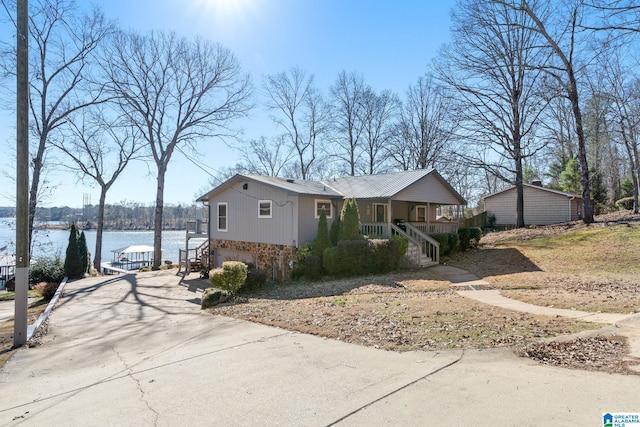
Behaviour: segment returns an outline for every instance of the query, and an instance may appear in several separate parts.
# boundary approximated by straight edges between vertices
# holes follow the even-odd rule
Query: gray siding
[[[298,197],[282,190],[254,182],[249,182],[247,190],[243,189],[243,182],[238,182],[209,199],[211,237],[237,241],[258,242],[287,245],[291,245],[298,235],[298,217],[294,214],[298,208]],[[218,231],[218,206],[219,202],[227,202],[228,223],[226,232]],[[272,200],[272,218],[258,218],[258,200]]]
[[[579,214],[578,208],[579,204],[576,198],[572,202],[568,196],[552,192],[537,188],[525,186],[524,189],[524,215],[525,225],[546,225],[559,223],[579,219]],[[513,188],[485,199],[485,209],[489,215],[495,215],[497,225],[515,225],[516,221],[516,190]]]
[[[330,227],[336,215],[339,215],[342,205],[339,201],[319,196],[299,196],[298,219],[299,223],[298,236],[298,244],[301,244],[312,241],[316,237],[319,219],[315,218],[316,212],[315,213],[316,200],[331,200],[333,208],[332,218],[327,218],[328,227]]]
[[[421,201],[440,204],[457,205],[461,203],[444,183],[434,175],[428,175],[399,192],[395,198],[393,199],[405,201]]]

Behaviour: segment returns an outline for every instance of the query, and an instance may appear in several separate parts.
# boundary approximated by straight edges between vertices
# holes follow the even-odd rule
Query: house
[[[340,212],[345,198],[355,198],[358,204],[363,235],[386,237],[399,233],[409,238],[414,262],[422,266],[439,261],[438,243],[428,235],[440,232],[457,231],[459,217],[466,202],[436,170],[418,170],[390,174],[349,177],[320,181],[311,181],[244,174],[237,174],[198,199],[208,205],[209,213],[206,227],[200,222],[189,228],[187,235],[187,255],[189,238],[207,235],[210,255],[209,262],[215,268],[227,260],[239,260],[253,263],[260,268],[265,268],[270,276],[277,280],[288,278],[294,262],[297,248],[316,237],[319,217],[324,209],[329,226]]]
[[[547,225],[582,219],[582,196],[542,187],[541,181],[535,181],[531,184],[524,184],[524,217],[525,225]],[[496,226],[516,226],[516,200],[517,196],[516,187],[514,186],[484,197],[484,208],[488,215],[494,215]]]

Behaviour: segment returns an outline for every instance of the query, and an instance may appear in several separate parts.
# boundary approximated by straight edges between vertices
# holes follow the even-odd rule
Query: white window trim
[[[315,199],[314,208],[314,216],[317,220],[320,216],[318,212],[318,204],[321,203],[325,203],[329,205],[329,212],[325,212],[327,220],[328,219],[332,219],[333,217],[333,205],[330,200],[326,199]]]
[[[272,211],[273,207],[272,200],[259,200],[258,203],[258,217],[261,218],[272,218]],[[269,214],[267,215],[262,215],[261,212],[261,206],[264,202],[269,204]]]
[[[217,231],[223,232],[227,232],[229,227],[228,220],[229,222],[229,218],[228,203],[226,202],[218,202],[217,204],[216,217],[216,223]],[[220,206],[224,206],[223,205],[225,206],[225,222],[226,228],[220,228]]]
[[[422,209],[424,210],[424,222],[426,222],[428,217],[427,216],[427,206],[425,205],[416,205],[416,213],[415,220],[418,221],[419,221],[420,214],[419,216],[419,210]]]

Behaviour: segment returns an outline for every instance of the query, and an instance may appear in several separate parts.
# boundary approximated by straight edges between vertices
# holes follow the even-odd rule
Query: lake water
[[[110,231],[103,231],[102,254],[102,262],[113,261],[113,250],[131,245],[148,245],[153,246],[153,231]],[[61,258],[64,258],[69,238],[69,230],[36,230],[34,234],[34,241],[32,259],[54,255],[59,253]],[[186,230],[172,230],[162,232],[162,259],[178,263],[179,249],[185,249],[186,235]],[[8,253],[15,253],[15,218],[0,218],[0,248],[8,245]],[[88,247],[93,259],[93,253],[95,252],[96,230],[85,230],[85,235]],[[190,247],[195,247],[202,240],[190,242]]]

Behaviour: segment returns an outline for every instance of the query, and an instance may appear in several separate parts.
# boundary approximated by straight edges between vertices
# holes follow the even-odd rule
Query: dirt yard
[[[343,341],[397,351],[469,348],[513,347],[518,354],[548,363],[573,368],[623,373],[638,373],[628,369],[629,363],[638,364],[627,357],[628,349],[624,338],[596,336],[554,343],[552,339],[603,326],[574,320],[522,314],[467,300],[450,289],[450,283],[431,269],[381,276],[307,283],[295,282],[271,286],[212,309],[213,314],[230,316]],[[640,257],[640,217],[616,215],[598,219],[597,223],[588,227],[578,223],[489,234],[483,238],[480,247],[441,261],[469,270],[483,278],[507,296],[536,304],[589,311],[640,312],[640,296],[638,292],[640,265],[629,261]]]

